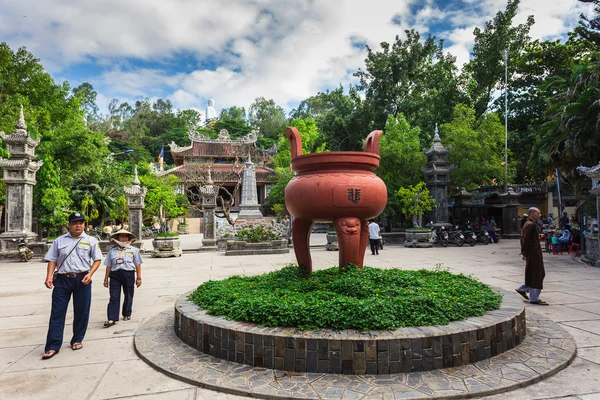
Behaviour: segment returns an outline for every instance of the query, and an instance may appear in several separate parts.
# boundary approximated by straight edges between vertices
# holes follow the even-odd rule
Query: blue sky
[[[0,41],[5,41],[14,49],[24,46],[38,58],[57,82],[69,81],[73,87],[83,82],[90,82],[98,93],[98,104],[103,112],[112,98],[132,102],[139,98],[170,99],[176,107],[203,110],[209,98],[215,99],[217,110],[234,105],[247,108],[256,97],[272,98],[288,111],[298,102],[323,90],[355,82],[352,73],[364,66],[364,43],[376,50],[383,41],[391,42],[406,29],[414,28],[424,36],[429,33],[445,40],[445,51],[452,53],[461,65],[468,61],[473,42],[473,30],[507,6],[505,0],[237,0],[19,0],[0,0]],[[534,15],[536,22],[530,33],[533,38],[560,39],[578,23],[579,15],[588,9],[576,0],[522,0],[516,22],[524,22],[528,15]]]

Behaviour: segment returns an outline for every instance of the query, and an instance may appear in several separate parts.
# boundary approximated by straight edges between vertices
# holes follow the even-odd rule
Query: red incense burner
[[[286,207],[294,218],[292,225],[292,237],[294,250],[299,266],[306,270],[309,277],[312,272],[312,263],[309,248],[309,240],[313,222],[333,222],[338,238],[340,268],[351,263],[363,268],[365,252],[369,236],[368,219],[378,216],[387,204],[387,190],[385,184],[374,172],[379,165],[379,141],[382,131],[372,131],[367,138],[363,152],[328,152],[303,155],[301,137],[297,129],[292,127],[286,129],[285,134],[291,144],[291,165],[296,175],[287,185],[285,191]]]

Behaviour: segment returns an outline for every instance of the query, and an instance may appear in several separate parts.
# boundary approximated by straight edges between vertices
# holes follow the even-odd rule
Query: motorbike
[[[462,232],[458,228],[458,226],[455,226],[454,230],[450,231],[448,234],[448,243],[451,243],[456,245],[460,247],[464,244],[465,240],[465,238]]]
[[[477,241],[483,243],[484,245],[488,245],[490,242],[490,237],[488,232],[484,228],[477,233]]]
[[[20,260],[26,262],[30,260],[33,256],[34,252],[30,249],[29,249],[24,239],[22,239],[18,241],[17,245],[17,249],[19,256]],[[12,240],[16,241],[16,238]]]
[[[434,245],[440,245],[444,247],[447,247],[448,243],[448,233],[442,225],[441,227],[437,228],[432,228],[432,238],[431,240]]]
[[[465,230],[464,228],[462,232],[464,237],[464,241],[470,245],[470,246],[474,246],[476,244],[477,240],[477,236],[473,230],[469,222],[465,225]]]

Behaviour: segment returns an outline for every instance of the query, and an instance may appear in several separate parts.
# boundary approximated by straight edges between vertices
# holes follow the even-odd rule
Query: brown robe
[[[536,224],[533,220],[529,219],[523,227],[521,241],[521,252],[524,257],[526,257],[525,280],[525,285],[530,288],[543,289],[543,281],[545,274],[542,251]]]

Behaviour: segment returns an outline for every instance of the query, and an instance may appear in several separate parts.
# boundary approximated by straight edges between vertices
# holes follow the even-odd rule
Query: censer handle
[[[377,154],[379,154],[379,145],[380,137],[383,133],[383,131],[379,130],[375,130],[370,133],[367,138],[364,147],[364,152],[369,152]]]
[[[291,158],[292,160],[298,156],[302,155],[302,143],[301,136],[298,130],[294,127],[288,127],[285,131],[285,135],[290,142]]]

